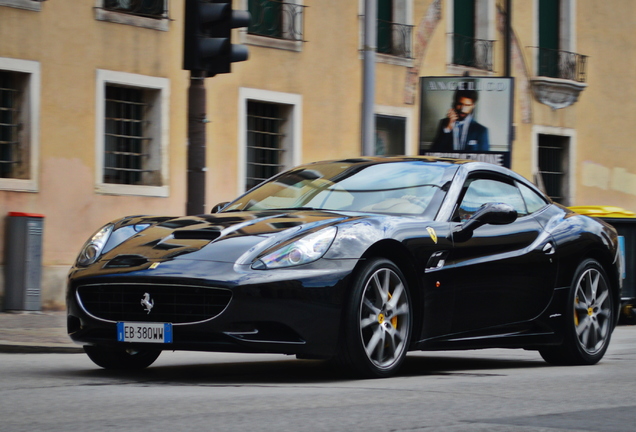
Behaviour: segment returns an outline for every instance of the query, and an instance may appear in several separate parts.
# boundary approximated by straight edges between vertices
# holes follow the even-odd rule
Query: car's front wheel
[[[156,350],[135,350],[120,348],[116,348],[96,346],[83,346],[84,350],[90,359],[97,365],[105,369],[126,370],[142,369],[151,365],[159,356],[162,351]]]
[[[395,374],[405,359],[411,335],[412,321],[412,307],[406,279],[398,267],[389,260],[378,258],[367,261],[357,274],[352,289],[349,301],[346,307],[344,329],[339,356],[339,360],[357,374],[366,377],[387,377]]]
[[[569,295],[568,309],[565,316],[566,320],[566,325],[564,341],[561,345],[547,347],[540,349],[540,354],[548,363],[560,365],[590,365],[595,364],[604,356],[609,344],[615,321],[613,299],[608,279],[601,265],[595,259],[587,259],[580,264],[575,272]]]

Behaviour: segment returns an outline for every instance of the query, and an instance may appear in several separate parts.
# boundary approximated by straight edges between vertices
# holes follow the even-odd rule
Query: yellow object
[[[574,319],[575,325],[577,328],[579,324],[579,320],[576,307],[574,309]],[[578,305],[579,303],[579,299],[578,295],[575,299],[575,304]]]
[[[621,218],[636,218],[636,213],[629,211],[619,207],[611,206],[573,206],[568,208],[577,213],[584,215],[596,217]]]
[[[435,229],[431,227],[428,227],[426,228],[431,238],[434,242],[436,245],[437,243],[437,235]]]

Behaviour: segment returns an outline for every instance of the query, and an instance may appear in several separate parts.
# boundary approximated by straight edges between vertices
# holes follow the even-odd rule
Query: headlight
[[[275,251],[263,256],[254,263],[252,267],[258,270],[281,268],[306,264],[317,260],[325,254],[331,245],[336,235],[337,231],[337,227],[330,227],[306,236],[286,245]]]
[[[106,243],[112,232],[113,228],[113,224],[108,224],[101,229],[88,240],[83,247],[78,257],[77,264],[81,266],[87,266],[95,262],[102,252]]]

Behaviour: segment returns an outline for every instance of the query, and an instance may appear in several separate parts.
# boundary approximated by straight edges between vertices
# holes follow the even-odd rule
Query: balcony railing
[[[295,41],[303,41],[304,19],[304,8],[307,6],[275,0],[249,0],[248,5],[248,9],[251,15],[251,20],[248,29],[249,34],[288,40]]]
[[[557,78],[574,81],[582,83],[586,82],[586,74],[587,56],[562,50],[558,50],[536,47],[530,47],[537,51],[537,76],[553,78]]]
[[[412,58],[412,34],[413,26],[380,20],[377,20],[377,53],[386,54],[406,58]]]
[[[474,68],[487,71],[493,71],[493,53],[494,41],[489,40],[477,39],[454,33],[450,35],[452,39],[453,49],[453,64],[463,66]]]
[[[103,9],[110,11],[125,13],[144,17],[160,19],[165,18],[167,13],[166,8],[166,0],[104,0],[103,5]]]

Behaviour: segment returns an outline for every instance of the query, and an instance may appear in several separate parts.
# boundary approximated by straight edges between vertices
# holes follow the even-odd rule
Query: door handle
[[[550,242],[549,242],[545,244],[542,250],[546,255],[552,255],[555,253],[555,249],[552,243]]]

